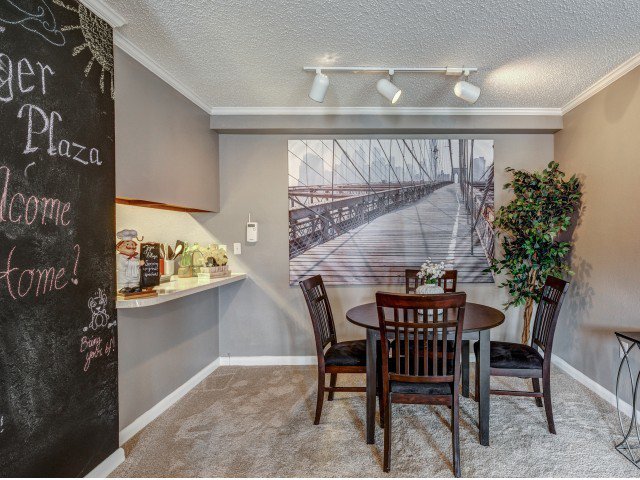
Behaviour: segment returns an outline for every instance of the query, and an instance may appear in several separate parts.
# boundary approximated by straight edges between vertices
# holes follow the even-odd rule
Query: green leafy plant
[[[498,286],[508,289],[511,299],[504,305],[508,307],[525,305],[522,343],[528,343],[533,304],[538,302],[547,276],[551,275],[561,278],[567,274],[572,275],[567,259],[571,246],[570,241],[559,241],[559,235],[570,228],[573,215],[580,203],[581,195],[581,183],[574,175],[567,181],[557,162],[551,162],[543,171],[534,173],[510,168],[505,169],[513,175],[512,181],[504,185],[504,189],[512,189],[515,196],[511,202],[498,210],[494,224],[504,251],[503,257],[494,260],[488,270],[498,274],[506,273],[506,280]]]

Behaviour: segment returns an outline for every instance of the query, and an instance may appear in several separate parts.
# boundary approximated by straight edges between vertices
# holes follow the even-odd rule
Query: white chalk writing
[[[17,25],[38,35],[51,44],[57,46],[63,46],[66,42],[64,35],[57,26],[56,19],[48,5],[42,0],[37,1],[32,7],[35,11],[32,12],[25,10],[25,7],[17,4],[12,0],[5,0],[6,7],[3,10],[3,14],[0,18],[0,22],[13,25]],[[0,32],[5,30],[1,26]]]

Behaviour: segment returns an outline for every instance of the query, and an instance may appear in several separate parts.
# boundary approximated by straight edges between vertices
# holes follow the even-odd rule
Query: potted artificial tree
[[[488,270],[498,274],[506,273],[506,280],[498,286],[508,289],[511,299],[504,305],[508,307],[525,305],[522,343],[528,343],[533,306],[538,302],[547,276],[551,275],[561,278],[566,274],[572,275],[567,257],[571,247],[571,241],[561,241],[559,236],[571,226],[573,214],[579,206],[581,195],[581,183],[574,175],[567,181],[557,162],[551,162],[543,171],[531,173],[523,170],[505,169],[513,175],[512,181],[504,185],[504,189],[512,189],[515,195],[512,201],[498,210],[494,224],[497,234],[501,239],[501,243],[504,253],[502,258],[495,259]]]

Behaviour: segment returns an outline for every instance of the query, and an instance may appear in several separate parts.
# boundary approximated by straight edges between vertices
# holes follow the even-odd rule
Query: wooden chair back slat
[[[448,293],[436,295],[397,294],[377,292],[376,298],[381,338],[388,338],[381,345],[383,390],[388,393],[389,381],[395,381],[417,383],[457,383],[459,379],[460,349],[466,299],[466,293]],[[449,346],[448,340],[454,340],[453,349]],[[450,312],[455,314],[455,318],[449,318]]]
[[[299,282],[303,293],[311,319],[313,325],[317,348],[321,351],[329,344],[337,342],[334,321],[330,304],[321,275],[317,275]]]
[[[443,277],[438,280],[438,285],[442,287],[445,293],[451,293],[456,292],[457,284],[457,270],[445,270]],[[417,276],[419,269],[405,269],[405,293],[409,294],[411,293],[415,293],[416,288],[420,285],[424,284],[424,280],[419,279]]]
[[[531,346],[536,346],[545,351],[552,348],[553,339],[558,318],[564,297],[568,288],[568,282],[555,277],[549,276],[546,280],[536,312],[531,342]]]

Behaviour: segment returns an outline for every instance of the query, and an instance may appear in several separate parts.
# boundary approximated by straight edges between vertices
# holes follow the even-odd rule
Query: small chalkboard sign
[[[160,243],[142,243],[140,249],[141,247],[140,259],[144,261],[144,264],[141,268],[141,287],[144,288],[158,286],[160,283]]]

